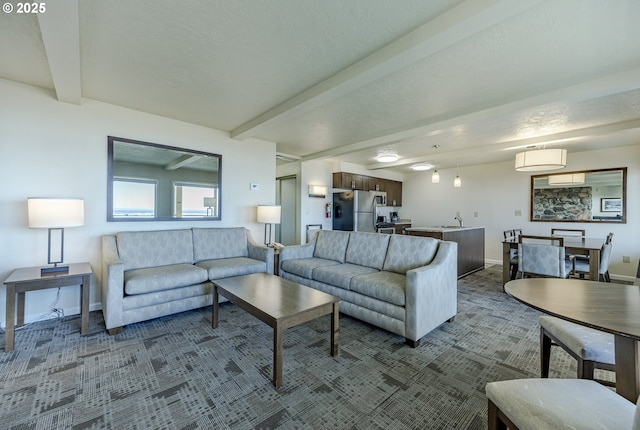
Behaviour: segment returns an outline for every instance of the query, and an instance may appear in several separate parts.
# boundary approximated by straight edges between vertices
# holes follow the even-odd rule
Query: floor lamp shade
[[[68,271],[68,266],[59,266],[58,264],[63,262],[64,242],[64,228],[71,227],[76,227],[84,225],[84,200],[73,198],[28,198],[27,203],[29,228],[46,228],[49,230],[48,235],[48,264],[54,264],[54,267],[46,267],[41,269],[42,274]],[[52,235],[58,233],[57,237],[54,237],[54,241],[59,241],[60,247],[58,256],[52,256]]]
[[[277,205],[270,206],[266,205],[257,206],[257,222],[265,224],[265,244],[269,244],[271,239],[271,224],[280,224],[281,220],[281,206]]]

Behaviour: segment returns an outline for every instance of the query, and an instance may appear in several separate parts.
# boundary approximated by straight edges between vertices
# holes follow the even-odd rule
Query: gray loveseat
[[[417,347],[422,337],[446,321],[452,321],[457,311],[457,243],[424,237],[370,233],[320,230],[312,241],[304,245],[284,247],[280,252],[280,276],[339,297],[341,312],[387,330],[404,337],[410,346]]]
[[[274,250],[254,243],[248,230],[241,228],[197,228],[176,230],[123,232],[102,236],[102,303],[105,325],[110,334],[117,334],[125,325],[210,305],[213,297],[211,280],[259,272],[274,273]]]

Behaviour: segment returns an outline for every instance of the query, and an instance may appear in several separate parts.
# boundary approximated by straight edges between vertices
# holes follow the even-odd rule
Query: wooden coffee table
[[[339,309],[339,299],[331,295],[267,273],[252,274],[221,279],[213,281],[214,291],[212,317],[212,328],[218,328],[218,299],[220,294],[274,329],[273,348],[274,365],[273,374],[273,383],[276,388],[282,387],[283,330],[331,313],[331,345],[330,350],[331,356],[337,356],[338,352]]]

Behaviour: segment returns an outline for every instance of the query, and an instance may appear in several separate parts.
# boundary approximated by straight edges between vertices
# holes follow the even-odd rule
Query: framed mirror
[[[555,173],[531,176],[531,183],[530,220],[540,222],[573,222],[626,223],[626,196],[627,168],[613,168],[607,169]]]
[[[221,155],[116,137],[108,136],[108,182],[107,221],[116,221],[221,220]]]

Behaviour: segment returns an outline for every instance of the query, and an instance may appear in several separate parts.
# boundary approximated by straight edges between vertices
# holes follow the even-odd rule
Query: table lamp
[[[48,228],[48,265],[54,265],[41,268],[41,274],[52,274],[69,272],[69,265],[63,265],[64,239],[64,228],[69,227],[75,227],[84,225],[84,200],[76,198],[27,198],[28,216],[28,222],[29,228]],[[55,255],[57,250],[52,250],[52,242],[59,241],[60,245],[59,254]]]
[[[204,206],[207,207],[207,217],[210,216],[215,216],[215,209],[217,206],[217,198],[213,197],[204,197]]]
[[[271,238],[271,234],[272,224],[280,224],[281,218],[281,206],[277,206],[259,205],[257,208],[257,222],[261,223],[265,223],[265,232],[264,241],[265,245],[269,245]]]

